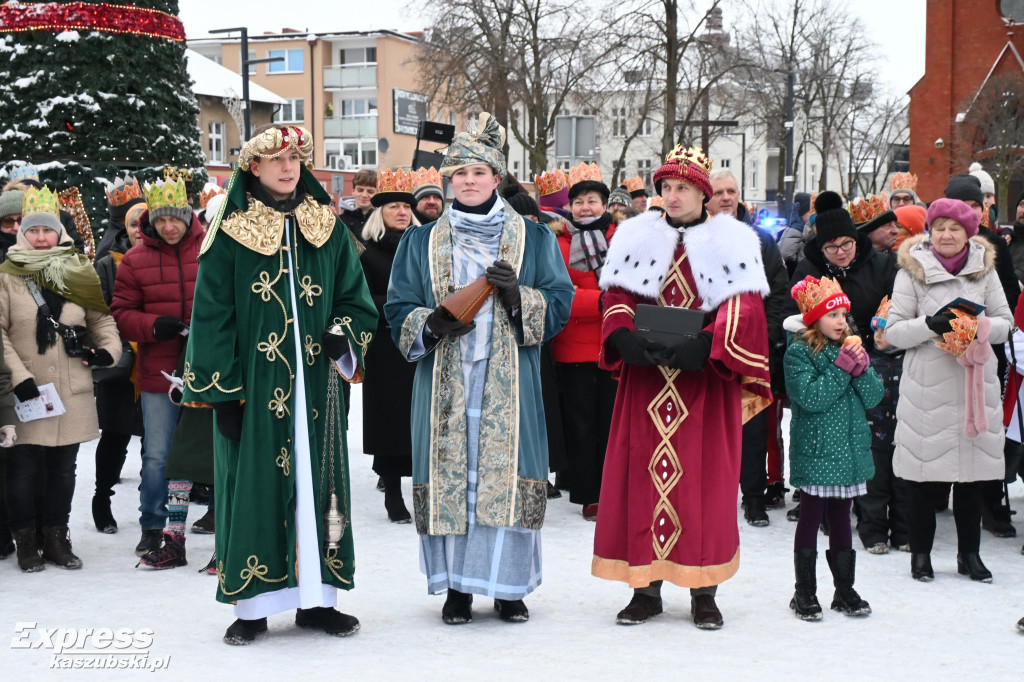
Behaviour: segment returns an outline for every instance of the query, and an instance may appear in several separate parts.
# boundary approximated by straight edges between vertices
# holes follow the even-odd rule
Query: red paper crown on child
[[[859,197],[848,205],[848,211],[855,225],[860,225],[870,222],[884,213],[889,210],[889,203],[888,196],[884,191],[879,195],[871,195],[861,198]]]
[[[377,192],[382,193],[391,192],[412,193],[413,187],[413,178],[411,173],[404,169],[391,170],[391,169],[378,170],[377,187]]]
[[[590,181],[603,182],[601,170],[596,163],[590,163],[582,162],[579,166],[571,168],[568,173],[568,186],[571,187],[581,182]]]
[[[442,177],[439,171],[433,167],[428,168],[422,168],[412,171],[412,183],[413,191],[422,187],[427,186],[442,187]]]
[[[134,199],[141,199],[143,195],[142,189],[137,180],[133,177],[129,177],[123,178],[118,178],[106,191],[106,195],[109,206],[114,207],[120,206]]]
[[[561,169],[555,169],[543,172],[540,176],[535,176],[534,181],[536,187],[539,195],[543,197],[554,194],[563,189],[567,189],[569,185],[566,173]]]
[[[827,277],[819,279],[809,275],[805,279],[797,283],[792,287],[791,294],[796,301],[803,316],[804,324],[808,327],[829,312],[843,306],[849,312],[851,305],[848,297],[836,281]]]

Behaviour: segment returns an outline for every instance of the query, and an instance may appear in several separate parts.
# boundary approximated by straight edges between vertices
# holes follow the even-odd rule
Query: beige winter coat
[[[83,365],[80,359],[67,357],[61,339],[43,355],[39,355],[36,340],[36,319],[38,307],[22,278],[8,273],[0,273],[0,328],[2,332],[4,359],[11,371],[11,380],[14,386],[32,377],[38,387],[53,382],[66,410],[65,415],[16,424],[18,444],[33,444],[52,447],[80,443],[95,439],[99,436],[91,369]],[[114,319],[109,315],[86,309],[69,301],[65,301],[59,321],[70,326],[81,325],[89,329],[94,347],[108,350],[116,363],[121,353],[121,344]]]
[[[966,369],[952,356],[935,345],[942,340],[926,326],[925,317],[934,314],[958,297],[986,305],[984,313],[991,321],[990,344],[1003,344],[1015,324],[995,269],[995,248],[982,237],[973,237],[967,243],[970,251],[966,265],[958,275],[950,275],[932,253],[925,234],[905,241],[898,252],[901,269],[896,278],[885,335],[888,342],[906,349],[898,403],[893,472],[906,480],[960,482],[1001,479],[1004,475],[1003,450],[1004,434],[996,358],[992,356],[984,367],[984,395],[989,429],[972,440],[965,435],[966,399]]]

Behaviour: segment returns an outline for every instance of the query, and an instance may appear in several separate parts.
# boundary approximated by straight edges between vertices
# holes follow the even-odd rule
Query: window
[[[731,164],[731,159],[720,159],[719,162],[719,167],[725,169],[730,168]]]
[[[612,164],[612,171],[613,177],[618,177],[620,181],[624,179],[626,174],[625,170],[626,166],[625,161],[620,161],[619,159],[615,159]]]
[[[520,175],[520,161],[516,160],[518,161],[513,161],[512,168],[513,176],[519,179]]]
[[[256,64],[249,63],[248,70],[249,75],[256,75]],[[255,51],[250,50],[248,53],[247,60],[251,62],[257,58]]]
[[[644,118],[641,125],[640,137],[648,137],[652,135],[653,126],[652,122],[650,118]]]
[[[562,170],[569,171],[572,166],[571,161],[569,160],[564,160],[559,163],[559,166]]]
[[[649,160],[638,160],[637,165],[637,173],[644,181],[645,185],[650,185],[652,181],[652,161],[648,159]]]
[[[349,48],[340,50],[339,59],[339,64],[346,66],[370,64],[374,64],[377,62],[376,47],[361,47],[359,48]]]
[[[222,55],[214,55],[210,57],[208,57],[218,65],[223,65],[223,59]]]
[[[333,169],[343,169],[341,149],[341,142],[336,140],[328,140],[324,142],[325,163],[325,167]]]
[[[457,113],[453,110],[449,110],[449,125],[456,126],[457,122]]]
[[[354,168],[372,167],[376,167],[377,163],[377,140],[347,140],[342,143],[342,153],[344,157],[349,157]]]
[[[350,99],[342,100],[341,105],[341,117],[373,116],[377,115],[377,102],[376,98],[371,98],[367,99]]]
[[[267,73],[301,73],[304,69],[304,50],[301,48],[281,50],[268,50],[267,54],[268,58],[284,58],[284,61],[276,62],[269,62],[267,65]]]
[[[612,133],[613,137],[626,137],[626,107],[613,107],[613,120]]]
[[[208,163],[225,163],[225,158],[224,154],[225,148],[225,122],[211,121],[208,127]]]
[[[750,176],[750,189],[756,189],[758,186],[757,160],[752,162],[752,168]]]
[[[275,112],[273,121],[276,123],[296,123],[304,121],[304,98],[293,98],[287,100],[287,103],[280,106]]]

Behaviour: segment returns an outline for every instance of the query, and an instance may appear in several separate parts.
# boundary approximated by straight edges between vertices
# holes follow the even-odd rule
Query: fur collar
[[[925,284],[935,281],[935,275],[948,274],[930,251],[930,244],[927,240],[927,235],[922,234],[906,239],[900,246],[897,252],[899,265],[918,282]],[[974,252],[970,255],[964,269],[969,272],[960,275],[972,281],[980,280],[995,268],[996,252],[995,247],[982,235],[969,238],[968,245]]]
[[[761,256],[761,243],[755,230],[727,215],[718,215],[704,223],[687,228],[683,233],[683,240],[704,310],[713,310],[730,298],[741,293],[756,293],[765,297],[769,291]],[[602,290],[618,287],[647,299],[658,300],[665,279],[674,261],[680,233],[668,224],[659,213],[649,211],[622,222],[618,227],[611,242],[600,280]]]

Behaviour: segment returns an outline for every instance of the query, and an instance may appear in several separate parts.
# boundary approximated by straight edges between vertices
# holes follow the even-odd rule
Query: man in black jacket
[[[760,239],[762,261],[771,292],[764,300],[769,342],[769,364],[775,403],[752,418],[743,427],[743,437],[740,481],[745,519],[752,526],[763,527],[769,524],[765,501],[767,482],[766,458],[769,430],[778,431],[781,415],[779,398],[782,393],[782,359],[785,349],[781,315],[784,301],[790,298],[788,273],[773,234],[764,229],[752,226]],[[749,225],[750,219],[744,206],[740,203],[736,179],[729,169],[717,169],[708,176],[714,193],[706,205],[710,216],[725,212]]]
[[[377,172],[372,170],[364,169],[356,172],[352,179],[355,204],[355,210],[345,210],[340,216],[341,220],[361,244],[365,241],[362,236],[363,227],[374,209],[371,200],[377,189]]]

